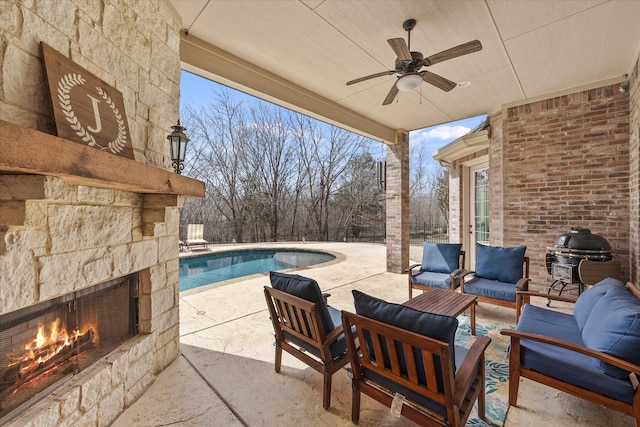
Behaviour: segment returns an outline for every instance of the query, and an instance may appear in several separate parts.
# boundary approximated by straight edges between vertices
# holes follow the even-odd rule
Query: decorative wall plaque
[[[134,156],[122,95],[120,92],[78,65],[46,44],[42,43],[43,58],[52,102],[57,132],[59,137],[73,141],[133,160]]]

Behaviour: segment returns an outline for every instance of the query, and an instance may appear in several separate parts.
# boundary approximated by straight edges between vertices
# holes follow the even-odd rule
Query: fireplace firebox
[[[116,279],[51,300],[0,316],[0,425],[8,421],[67,381],[72,376],[109,353],[138,332],[138,273]]]

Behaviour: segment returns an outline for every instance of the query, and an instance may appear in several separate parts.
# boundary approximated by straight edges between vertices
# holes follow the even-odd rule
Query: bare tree
[[[222,90],[215,95],[215,101],[198,110],[187,107],[185,117],[190,131],[191,147],[196,154],[189,172],[190,176],[204,181],[206,185],[206,199],[216,208],[216,212],[226,219],[232,230],[232,234],[238,243],[243,240],[243,232],[247,219],[246,190],[245,185],[252,181],[252,170],[248,168],[245,154],[251,142],[245,117],[246,109],[242,102],[234,99],[229,90]]]
[[[277,242],[279,228],[287,209],[287,200],[293,186],[294,175],[296,171],[297,155],[296,145],[291,141],[291,112],[266,103],[259,103],[251,109],[253,132],[253,143],[247,150],[250,160],[251,167],[255,169],[258,186],[254,195],[255,221],[263,221],[269,227],[269,239]]]
[[[336,213],[334,217],[335,225],[337,230],[344,230],[344,237],[358,237],[359,232],[366,224],[382,222],[383,205],[383,189],[378,185],[377,165],[370,152],[363,152],[350,162],[343,174],[341,185],[337,191],[332,203],[333,209]],[[336,240],[342,237],[335,235]]]
[[[229,235],[238,242],[247,241],[281,240],[282,235],[329,239],[329,227],[342,227],[366,217],[374,218],[371,200],[377,200],[369,187],[376,184],[374,164],[368,151],[371,140],[261,101],[246,104],[233,97],[230,90],[224,89],[215,94],[210,104],[198,109],[187,107],[183,113],[184,123],[189,129],[190,142],[186,174],[206,182],[206,195],[204,200],[187,200],[182,211],[182,220],[203,222],[215,227],[214,239]]]
[[[307,181],[307,200],[309,204],[309,212],[319,237],[329,240],[329,219],[331,211],[330,199],[339,188],[341,178],[351,162],[362,152],[368,140],[345,130],[331,126],[323,126],[323,132],[312,132],[312,139],[301,147],[301,160],[304,164]]]
[[[440,166],[436,179],[435,190],[435,198],[436,204],[438,208],[442,214],[443,218],[447,225],[449,224],[449,169],[444,167]]]

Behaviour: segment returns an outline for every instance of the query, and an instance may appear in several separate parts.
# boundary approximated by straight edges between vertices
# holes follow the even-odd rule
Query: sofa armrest
[[[595,358],[606,363],[636,374],[640,376],[640,366],[634,364],[602,352],[601,352],[569,342],[537,334],[515,330],[507,329],[502,329],[499,334],[511,337],[511,351],[521,352],[519,348],[521,339],[531,340],[583,354],[587,356]]]
[[[569,296],[553,295],[545,293],[534,291],[529,291],[526,289],[522,290],[518,289],[516,293],[516,321],[518,320],[524,304],[530,303],[530,297],[536,297],[545,298],[550,300],[563,301],[563,302],[576,303],[577,297],[573,296]]]
[[[468,351],[455,376],[455,387],[454,404],[461,406],[467,394],[467,389],[472,383],[472,376],[476,373],[479,368],[484,368],[484,354],[491,341],[489,337],[483,336],[479,336]]]
[[[519,295],[531,297],[538,297],[542,298],[571,303],[575,303],[578,297],[574,296],[564,296],[560,295],[550,294],[534,291],[529,291],[526,290],[522,291],[517,291],[518,296]]]

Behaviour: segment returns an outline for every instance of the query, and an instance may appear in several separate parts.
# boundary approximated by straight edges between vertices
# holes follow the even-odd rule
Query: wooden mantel
[[[54,176],[59,177],[71,184],[95,187],[146,194],[167,194],[198,198],[204,197],[205,187],[203,182],[177,174],[161,168],[144,164],[133,160],[111,154],[42,132],[0,120],[0,174],[21,173]]]

